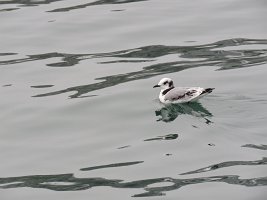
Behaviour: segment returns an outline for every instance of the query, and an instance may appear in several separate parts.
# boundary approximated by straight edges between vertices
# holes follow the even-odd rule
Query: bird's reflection
[[[213,116],[211,112],[210,112],[205,108],[203,107],[201,103],[197,102],[191,102],[189,103],[177,104],[173,104],[167,105],[158,110],[155,111],[156,116],[160,116],[160,118],[156,121],[160,121],[169,122],[173,121],[180,115],[185,115],[183,114],[194,116],[200,118],[202,118],[206,121],[204,122],[208,124],[212,123],[209,118]]]

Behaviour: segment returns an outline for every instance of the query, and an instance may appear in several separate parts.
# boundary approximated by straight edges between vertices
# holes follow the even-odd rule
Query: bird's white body
[[[162,78],[159,83],[153,87],[161,87],[161,91],[159,95],[159,101],[165,104],[179,103],[192,102],[196,101],[204,96],[205,96],[210,93],[211,93],[214,88],[210,88],[192,87],[174,87],[173,82],[171,79],[167,78]]]
[[[196,87],[192,87],[190,88],[175,88],[173,89],[177,89],[181,91],[185,91],[185,96],[180,98],[174,99],[176,98],[170,99],[166,98],[166,95],[171,95],[169,94],[174,92],[170,90],[169,92],[164,95],[163,92],[166,90],[162,89],[159,95],[159,100],[163,103],[167,104],[172,103],[179,103],[192,102],[196,101],[200,98],[206,95],[200,95],[204,90],[204,88]],[[193,91],[191,90],[196,91],[194,95],[190,96],[186,95],[186,91],[187,92]]]

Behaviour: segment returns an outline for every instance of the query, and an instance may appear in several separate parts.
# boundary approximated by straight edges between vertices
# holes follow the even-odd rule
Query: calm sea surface
[[[115,199],[205,199],[265,200],[267,194],[267,2],[263,0],[204,0],[200,1],[186,0],[0,0],[0,186],[0,200],[54,199],[58,200]],[[177,86],[190,86],[215,87],[214,92],[196,103],[168,106],[161,105],[158,100],[159,90],[151,88],[163,77],[171,77]]]

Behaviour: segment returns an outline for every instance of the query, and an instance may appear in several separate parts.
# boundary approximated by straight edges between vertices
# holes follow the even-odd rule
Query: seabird
[[[192,87],[174,87],[173,81],[169,78],[164,78],[160,80],[158,84],[152,88],[161,87],[161,92],[160,90],[159,98],[160,102],[164,103],[165,104],[178,103],[193,102],[212,92],[214,88],[210,88]]]

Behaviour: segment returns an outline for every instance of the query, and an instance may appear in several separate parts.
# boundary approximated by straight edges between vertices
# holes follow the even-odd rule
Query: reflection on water
[[[4,12],[9,11],[18,10],[18,8],[8,8],[6,9],[0,9],[0,12]]]
[[[35,55],[29,55],[25,58],[15,59],[3,61],[0,61],[0,65],[6,65],[15,64],[33,61],[42,60],[53,58],[61,58],[62,60],[61,62],[57,63],[47,64],[47,66],[60,67],[64,67],[73,66],[77,64],[83,59],[79,58],[85,55],[81,54],[77,55],[73,54],[69,54],[53,52],[52,53],[48,53]],[[16,53],[4,53],[1,55],[16,55]]]
[[[0,5],[2,4],[6,5],[4,4],[17,4],[23,6],[35,6],[43,4],[48,4],[59,1],[63,1],[61,0],[10,0],[6,1],[0,1]]]
[[[82,60],[89,59],[110,58],[111,62],[104,62],[107,64],[117,62],[132,62],[141,63],[145,65],[142,70],[138,71],[96,78],[100,82],[91,84],[75,86],[56,91],[35,95],[35,97],[41,97],[55,95],[70,92],[74,92],[74,94],[69,97],[73,98],[77,98],[82,96],[87,93],[120,84],[136,80],[144,79],[160,75],[177,72],[186,69],[205,66],[215,66],[222,70],[239,68],[259,65],[267,63],[267,49],[241,50],[217,50],[220,48],[236,46],[251,45],[256,44],[260,45],[267,44],[267,40],[235,39],[230,39],[204,45],[188,46],[164,46],[160,45],[148,46],[132,49],[108,53],[88,54],[74,54],[52,53],[37,55],[31,55],[27,58],[3,61],[0,64],[7,65],[17,63],[58,57],[62,58],[62,61],[57,63],[49,63],[48,66],[59,67],[64,67],[76,65]],[[156,60],[163,56],[169,55],[172,54],[176,54],[178,61],[166,62],[157,61],[156,65],[151,59]],[[187,58],[187,60],[180,60],[180,58]]]
[[[267,150],[267,145],[262,145],[264,144],[260,145],[250,144],[245,144],[247,145],[243,145],[242,147],[246,147],[251,148],[263,150]]]
[[[200,118],[203,118],[205,121],[205,123],[210,124],[211,122],[208,118],[208,117],[212,117],[212,113],[210,113],[207,109],[203,107],[201,103],[197,102],[189,102],[191,103],[177,104],[173,104],[167,105],[158,110],[155,111],[156,116],[160,116],[160,118],[156,121],[170,122],[176,119],[179,115],[183,115],[185,114],[193,116]]]
[[[17,55],[17,53],[0,53],[0,56],[4,56]]]
[[[33,86],[30,87],[34,88],[44,88],[53,87],[55,85],[37,85]]]
[[[173,140],[177,139],[179,135],[177,134],[166,134],[168,135],[164,135],[150,138],[142,140],[145,142],[158,141],[164,141]],[[131,145],[125,145],[123,146],[122,146],[116,149],[123,149],[131,147]],[[138,163],[133,162],[135,163],[133,164],[137,164],[141,162],[142,161],[138,161]],[[132,164],[131,161],[129,164]],[[119,164],[121,164],[120,162]],[[128,163],[126,164],[128,165]],[[116,165],[117,167],[117,164]]]
[[[100,80],[101,82],[85,85],[75,86],[60,90],[42,94],[35,95],[35,97],[41,97],[55,95],[70,92],[76,92],[69,97],[73,98],[77,98],[87,93],[131,81],[143,79],[165,74],[176,72],[186,69],[205,66],[215,66],[222,70],[255,66],[267,63],[267,49],[237,50],[220,50],[217,48],[221,48],[237,46],[250,45],[267,45],[267,40],[240,39],[231,39],[203,45],[189,46],[166,46],[160,45],[148,46],[108,53],[84,54],[76,54],[56,53],[58,52],[34,55],[29,55],[25,58],[15,59],[0,61],[0,65],[7,65],[53,58],[61,58],[61,62],[53,63],[48,63],[47,66],[56,67],[65,67],[77,65],[80,61],[88,59],[110,58],[113,61],[107,61],[103,63],[106,64],[117,62],[130,62],[143,63],[147,65],[142,70],[133,72],[96,78],[96,80]],[[179,61],[165,62],[154,64],[148,64],[159,58],[171,54],[176,54]],[[180,58],[187,58],[187,60],[180,61]]]
[[[38,188],[42,188],[57,191],[69,191],[84,190],[99,186],[100,187],[107,186],[115,188],[139,188],[144,190],[144,193],[134,195],[134,197],[157,196],[161,196],[166,194],[164,192],[180,189],[181,187],[193,184],[213,182],[221,182],[229,184],[241,185],[246,186],[267,186],[267,177],[263,177],[247,179],[242,179],[237,175],[228,175],[204,177],[199,178],[179,179],[169,177],[165,177],[132,181],[127,182],[123,180],[116,179],[94,178],[77,178],[71,173],[68,174],[44,175],[37,175],[16,177],[0,178],[0,188],[4,189],[19,188],[23,187]],[[228,167],[242,165],[267,165],[267,159],[263,158],[262,160],[252,161],[233,161],[216,164],[216,169],[223,167]],[[84,171],[87,170],[91,170],[112,167],[116,167],[132,165],[142,163],[142,160],[137,162],[117,163],[113,164],[94,167],[80,169]],[[204,168],[194,171],[185,173],[182,175],[188,174],[199,173],[209,171]],[[162,186],[153,187],[153,184],[162,184]],[[164,183],[168,183],[168,186],[164,185]],[[207,168],[211,168],[211,166]]]
[[[93,170],[106,168],[117,167],[128,166],[138,164],[143,163],[143,161],[134,161],[136,162],[132,162],[118,163],[106,165],[97,166],[85,168],[79,169],[82,171],[89,171]]]
[[[214,196],[222,189],[228,191],[238,188],[236,195],[258,191],[267,185],[267,177],[263,170],[267,165],[264,138],[266,113],[263,109],[266,104],[266,95],[263,72],[267,62],[267,37],[261,32],[266,31],[263,21],[264,10],[261,4],[256,2],[224,1],[217,3],[206,1],[198,4],[191,1],[129,0],[1,0],[0,4],[2,49],[0,53],[1,83],[1,139],[0,144],[2,164],[0,180],[1,199],[35,199],[26,197],[50,195],[66,200],[72,193],[79,199],[92,192],[99,196],[112,196],[113,192],[136,197],[155,196],[176,193],[182,198],[192,191],[193,184]],[[218,99],[217,103],[227,100],[219,106],[196,103],[152,108],[146,90],[150,84],[139,90],[143,82],[149,82],[148,78],[156,78],[170,74],[179,76],[179,72],[185,69],[192,72],[192,80],[197,79],[197,72],[201,72],[202,80],[207,80],[208,76],[213,76],[212,80],[218,85],[217,75],[222,86],[222,93],[227,97]],[[93,102],[83,99],[70,101],[65,98],[70,95],[74,98],[94,97]],[[139,96],[148,100],[147,104],[135,99]],[[229,70],[228,72],[214,73],[214,70]],[[83,165],[92,161],[96,163],[92,165]],[[228,141],[227,147],[221,144]],[[258,197],[265,194],[253,194]],[[248,38],[231,38],[231,36]],[[98,93],[103,96],[95,97]],[[232,154],[231,149],[237,150]]]
[[[227,69],[247,67],[254,65],[260,65],[267,62],[267,55],[266,57],[267,48],[259,49],[221,50],[217,48],[253,45],[267,45],[267,40],[263,39],[262,40],[238,38],[235,39],[224,40],[203,45],[189,46],[172,46],[156,45],[140,47],[137,48],[107,53],[83,54],[72,54],[55,52],[33,55],[29,55],[25,58],[16,59],[1,61],[0,65],[6,65],[53,58],[60,58],[63,60],[58,63],[53,63],[47,64],[47,66],[58,67],[65,67],[72,66],[79,63],[82,60],[98,58],[113,58],[111,62],[102,62],[106,64],[117,62],[150,62],[157,58],[168,55],[177,54],[177,57],[195,59],[191,61],[182,61],[161,63],[154,65],[149,65],[139,72],[135,73],[142,73],[154,71],[160,74],[173,72],[176,72],[186,68],[202,66],[218,66],[222,69]],[[2,56],[7,55],[15,55],[18,53],[1,53]],[[118,58],[119,60],[114,60],[114,58]],[[133,60],[133,58],[137,59],[139,60]],[[154,69],[158,67],[158,70]],[[194,60],[199,59],[201,60]]]
[[[89,2],[91,3],[82,4],[74,6],[62,8],[55,9],[48,12],[64,12],[78,9],[85,8],[91,6],[103,5],[114,4],[122,4],[135,2],[146,1],[148,0],[97,0],[99,1]]]
[[[9,87],[13,85],[11,84],[6,84],[1,87]]]
[[[250,161],[232,161],[224,162],[216,164],[206,167],[196,170],[180,174],[181,175],[185,175],[199,173],[215,170],[226,167],[242,165],[266,165],[267,163],[267,158],[263,157],[262,160]]]
[[[146,139],[143,141],[148,141],[163,140],[174,140],[178,138],[178,134],[167,134],[169,135],[160,136],[152,138]]]
[[[64,12],[79,9],[85,8],[91,6],[103,5],[116,4],[123,4],[136,2],[147,1],[149,0],[97,0],[99,1],[95,1],[88,3],[82,4],[74,6],[67,7],[54,9],[47,12]],[[62,0],[12,0],[8,1],[0,1],[0,5],[2,4],[6,5],[10,4],[11,5],[30,6],[36,6],[46,4],[55,3],[53,2],[64,1]],[[10,8],[1,10],[0,11],[11,11],[19,9],[20,8]]]
[[[123,149],[131,147],[130,145],[127,145],[119,147],[116,149]]]

